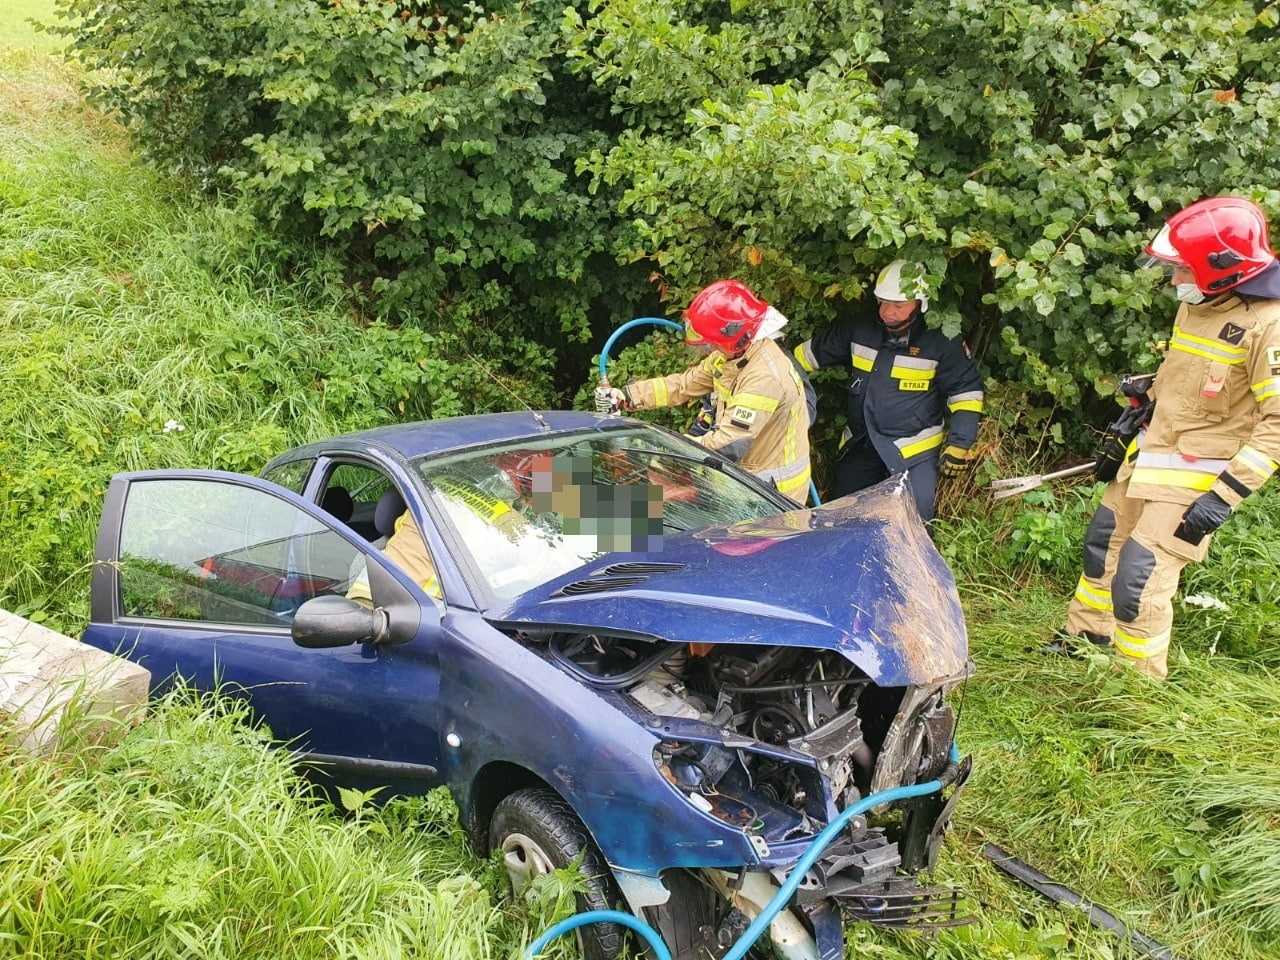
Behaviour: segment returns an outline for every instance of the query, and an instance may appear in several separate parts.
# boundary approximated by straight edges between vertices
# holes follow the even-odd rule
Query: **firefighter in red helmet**
[[[681,373],[634,383],[612,390],[610,396],[614,409],[641,410],[669,406],[708,396],[713,400],[711,426],[693,438],[775,486],[780,492],[803,503],[810,483],[808,435],[810,416],[803,376],[776,341],[788,320],[738,280],[726,279],[714,282],[698,293],[685,311],[686,343],[706,352],[706,357]]]
[[[1205,557],[1213,534],[1244,500],[1263,485],[1280,465],[1280,265],[1270,247],[1266,219],[1258,205],[1239,197],[1202,199],[1172,216],[1146,249],[1150,263],[1169,267],[1180,305],[1167,351],[1150,394],[1157,401],[1148,426],[1131,445],[1115,479],[1109,484],[1085,537],[1084,568],[1069,610],[1066,633],[1114,649],[1123,661],[1161,680],[1166,676],[1174,596],[1183,567]],[[1065,650],[1065,638],[1059,638],[1050,649]]]

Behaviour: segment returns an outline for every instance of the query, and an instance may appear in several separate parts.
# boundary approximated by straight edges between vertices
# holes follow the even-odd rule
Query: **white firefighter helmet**
[[[914,299],[919,302],[921,313],[926,312],[929,304],[928,297],[923,294],[907,294],[903,289],[903,270],[907,270],[908,285],[920,290],[924,291],[925,266],[921,263],[911,263],[900,259],[892,262],[882,269],[877,278],[874,294],[878,300],[905,302]]]

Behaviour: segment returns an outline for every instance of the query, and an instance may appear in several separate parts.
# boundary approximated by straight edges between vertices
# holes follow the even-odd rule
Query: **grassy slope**
[[[1019,587],[989,569],[995,534],[973,527],[952,544],[970,579],[962,584],[980,673],[965,692],[960,744],[976,755],[977,770],[959,810],[941,871],[983,901],[980,924],[930,943],[859,930],[859,955],[870,957],[1124,957],[1126,947],[1006,881],[979,857],[983,840],[995,840],[1193,958],[1280,958],[1280,777],[1273,762],[1280,736],[1280,690],[1274,678],[1212,655],[1198,632],[1164,688],[1097,663],[1046,661],[1025,651],[1059,623],[1069,586],[1046,580]],[[321,281],[305,288],[273,288],[252,268],[235,217],[193,208],[131,159],[115,128],[77,106],[62,69],[30,47],[49,40],[22,27],[11,0],[0,16],[0,101],[0,444],[24,445],[21,460],[0,458],[5,486],[24,491],[21,510],[52,518],[48,530],[82,553],[96,518],[95,489],[109,471],[130,466],[251,462],[286,439],[344,426],[343,411],[328,410],[303,379],[282,377],[269,414],[259,415],[258,400],[225,389],[226,362],[209,359],[209,334],[266,338],[258,351],[302,357],[350,347],[349,319]],[[79,499],[63,488],[40,499],[30,458],[45,448],[84,459],[85,490]],[[470,917],[476,954],[505,952],[512,929]],[[478,870],[447,836],[428,836],[421,855],[443,857],[455,875]],[[0,552],[2,577],[39,579],[40,566],[12,543]],[[327,934],[336,954],[380,952],[352,928]],[[209,753],[220,775],[234,778],[244,758],[229,749]],[[266,930],[261,944],[234,942],[243,957],[282,955]],[[114,802],[100,781],[92,781],[83,809]],[[207,939],[218,914],[194,912],[192,931]],[[224,912],[250,907],[254,895],[248,886],[222,905]],[[425,894],[402,877],[397,904],[420,902]],[[21,14],[42,14],[48,2],[20,0]],[[176,416],[191,426],[181,434],[162,430]],[[407,923],[393,910],[370,923]],[[65,472],[65,458],[33,468]],[[316,831],[341,844],[353,842],[326,828]],[[57,596],[82,596],[74,583]]]
[[[47,24],[53,21],[53,4],[48,0],[6,0],[0,7],[0,47],[20,48],[38,54],[50,53],[60,45],[59,39],[38,30],[33,22]]]

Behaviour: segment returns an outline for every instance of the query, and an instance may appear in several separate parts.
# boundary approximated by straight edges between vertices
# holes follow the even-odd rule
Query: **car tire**
[[[489,826],[490,850],[499,852],[517,898],[535,876],[567,867],[581,855],[579,870],[586,878],[586,889],[577,895],[578,912],[614,909],[621,900],[621,895],[603,856],[570,806],[550,788],[534,787],[520,790],[503,799],[495,810]],[[598,923],[578,928],[579,943],[584,960],[611,960],[622,952],[624,929],[615,923]]]

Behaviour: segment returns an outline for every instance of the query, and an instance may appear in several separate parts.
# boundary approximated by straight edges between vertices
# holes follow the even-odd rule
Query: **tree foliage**
[[[209,186],[238,189],[268,229],[281,236],[320,237],[346,251],[354,280],[380,316],[447,325],[467,334],[477,354],[494,357],[587,334],[589,312],[599,303],[627,303],[643,290],[610,256],[617,216],[609,197],[589,195],[587,180],[572,169],[577,157],[609,144],[607,103],[589,83],[566,77],[555,51],[560,35],[554,5],[543,2],[495,5],[296,0],[217,0],[209,5],[163,0],[66,0],[75,53],[91,70],[90,98],[124,118],[144,151],[165,165],[199,174]]]
[[[1152,366],[1172,308],[1154,273],[1134,269],[1134,257],[1167,214],[1199,196],[1237,192],[1279,214],[1280,5],[1236,0],[1056,0],[920,0],[910,3],[863,0],[612,0],[426,4],[413,0],[212,0],[195,6],[175,0],[63,0],[78,56],[92,69],[94,101],[120,112],[151,155],[240,189],[271,228],[321,235],[342,246],[384,315],[452,323],[487,356],[523,339],[551,350],[629,318],[643,293],[642,275],[673,310],[716,275],[740,275],[794,318],[793,339],[849,310],[878,266],[901,254],[927,263],[935,324],[964,333],[989,374],[1073,413],[1111,391],[1115,373]]]

